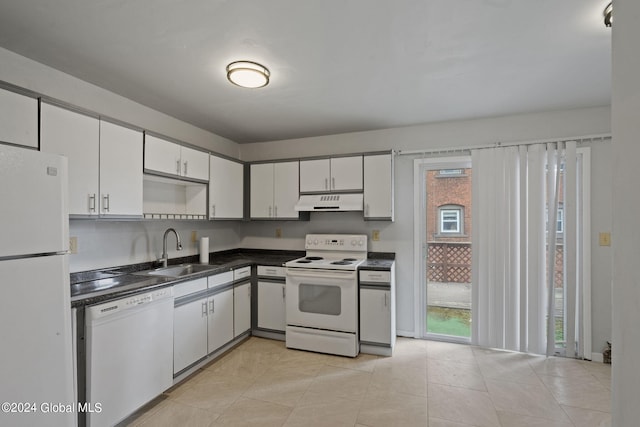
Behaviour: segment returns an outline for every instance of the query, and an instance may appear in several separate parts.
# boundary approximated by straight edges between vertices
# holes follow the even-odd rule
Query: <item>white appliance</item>
[[[86,394],[87,402],[93,405],[100,404],[100,408],[86,414],[88,427],[112,426],[123,420],[140,407],[161,394],[173,384],[173,313],[174,309],[173,288],[168,287],[88,307],[85,310],[87,360],[87,377]]]
[[[359,351],[358,328],[358,293],[357,268],[367,257],[367,235],[311,234],[306,236],[305,242],[306,256],[286,263],[286,347],[292,348],[355,357]]]
[[[0,243],[0,286],[2,294],[0,301],[0,320],[2,324],[0,335],[0,401],[4,402],[0,419],[0,424],[15,426],[76,426],[77,421],[72,344],[71,312],[68,255],[67,159],[63,157],[0,144]]]

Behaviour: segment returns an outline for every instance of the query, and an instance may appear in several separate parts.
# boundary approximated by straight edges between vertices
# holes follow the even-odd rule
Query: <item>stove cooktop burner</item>
[[[307,264],[312,262],[311,260],[303,259],[301,260],[296,261],[296,263],[302,263]]]
[[[352,261],[346,260],[340,260],[338,261],[334,261],[330,263],[333,265],[349,265],[353,262]]]
[[[324,257],[314,256],[308,256],[310,257],[306,257],[305,260],[314,261],[322,260],[323,258]]]
[[[341,261],[358,261],[358,259],[354,258],[345,258]]]

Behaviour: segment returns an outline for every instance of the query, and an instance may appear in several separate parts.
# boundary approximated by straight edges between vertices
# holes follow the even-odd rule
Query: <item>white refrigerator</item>
[[[23,426],[77,426],[77,403],[75,397],[68,257],[68,243],[67,160],[63,157],[33,150],[0,144],[0,324],[0,405],[0,425]]]

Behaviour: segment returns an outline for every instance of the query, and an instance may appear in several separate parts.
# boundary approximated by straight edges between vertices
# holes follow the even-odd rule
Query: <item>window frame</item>
[[[438,207],[438,231],[440,235],[459,235],[463,234],[463,217],[464,219],[463,211],[463,207],[456,205],[446,205]],[[444,227],[445,221],[444,217],[446,213],[455,213],[456,217],[455,222],[457,226],[455,230],[451,230]],[[452,220],[448,220],[447,223],[453,222]]]

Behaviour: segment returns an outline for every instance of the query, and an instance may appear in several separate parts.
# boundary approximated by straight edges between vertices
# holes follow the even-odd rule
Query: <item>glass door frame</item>
[[[471,337],[467,338],[440,334],[427,333],[427,253],[428,247],[427,243],[426,220],[427,209],[426,178],[427,170],[471,168],[471,155],[446,157],[435,157],[414,159],[414,284],[414,338],[425,338],[450,342],[471,343]]]

